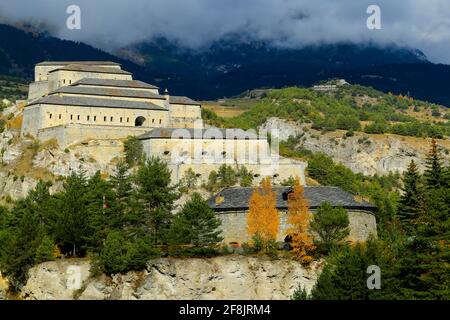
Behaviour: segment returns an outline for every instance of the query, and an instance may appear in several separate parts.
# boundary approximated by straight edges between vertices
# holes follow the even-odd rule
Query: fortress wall
[[[269,148],[267,140],[223,139],[212,139],[205,136],[203,139],[192,139],[186,134],[185,137],[182,128],[179,132],[185,139],[172,139],[171,137],[165,138],[147,139],[142,141],[145,152],[149,155],[157,155],[163,157],[167,156],[173,161],[177,161],[186,156],[190,158],[199,157],[207,158],[214,162],[218,159],[226,158],[232,162],[237,161],[240,163],[258,163],[268,157]]]
[[[305,185],[305,177],[304,173],[306,165],[305,163],[281,163],[278,165],[252,164],[242,163],[239,164],[232,160],[230,161],[226,161],[219,163],[193,163],[177,164],[169,162],[168,166],[171,171],[172,175],[171,177],[173,182],[179,182],[185,175],[187,170],[191,169],[198,175],[199,181],[199,185],[203,182],[207,182],[209,174],[213,170],[217,172],[222,164],[230,165],[236,169],[240,166],[245,166],[254,176],[253,184],[259,184],[263,178],[268,176],[272,178],[274,183],[278,184],[292,176],[300,179],[301,184]]]
[[[49,90],[51,91],[55,90],[60,87],[69,85],[75,83],[75,82],[84,78],[110,79],[117,80],[132,80],[131,74],[124,74],[102,73],[90,72],[80,71],[76,71],[61,70],[50,73],[48,76],[49,86]]]
[[[63,64],[59,65],[39,65],[41,66],[36,65],[35,68],[35,81],[44,81],[48,80],[48,73],[53,70],[63,67],[66,64]],[[114,68],[120,70],[122,66],[118,65],[109,65],[106,67],[110,68]],[[94,66],[104,67],[105,66],[100,64],[98,65],[91,65]]]
[[[235,212],[217,213],[222,223],[221,225],[223,241],[224,243],[237,242],[241,244],[250,240],[246,230],[247,222],[247,212],[241,211],[233,211]],[[355,210],[348,210],[350,233],[346,240],[354,242],[365,241],[372,235],[377,236],[376,223],[376,219],[374,215],[367,211]],[[283,241],[288,233],[287,214],[286,212],[280,212],[280,224],[277,241]],[[310,213],[315,214],[316,210],[311,208]]]
[[[189,118],[200,119],[201,117],[201,110],[200,106],[193,105],[175,104],[171,104],[170,107],[171,116],[175,118]]]
[[[111,100],[116,100],[125,101],[124,105],[127,101],[142,102],[152,103],[158,106],[163,107],[165,106],[165,100],[163,99],[153,99],[137,97],[125,97],[115,96],[93,95],[87,94],[69,93],[57,93],[57,95],[62,96],[93,98]]]
[[[42,119],[40,128],[47,128],[55,126],[73,123],[92,125],[100,125],[130,127],[135,127],[135,119],[140,116],[144,117],[147,121],[142,125],[148,129],[155,127],[163,127],[167,126],[169,119],[168,111],[162,110],[125,109],[114,108],[92,107],[71,106],[53,105],[40,104],[42,111]]]
[[[158,89],[147,88],[143,88],[125,87],[107,86],[81,84],[78,85],[78,87],[97,88],[116,89],[120,88],[122,90],[142,91],[149,92],[155,94],[159,94],[159,93]]]
[[[71,144],[78,143],[90,139],[122,139],[128,136],[136,136],[145,133],[149,128],[135,127],[107,126],[93,125],[68,124],[39,130],[38,137],[41,141],[50,140],[48,139],[56,138],[60,147],[63,148]]]
[[[48,88],[48,81],[38,81],[40,82],[36,82],[30,83],[29,87],[28,98],[29,101],[42,97],[47,94],[49,93]]]
[[[23,120],[21,130],[21,135],[23,136],[29,134],[35,137],[37,136],[38,131],[42,124],[42,111],[39,107],[39,105],[35,105],[28,107],[24,108],[23,113]]]

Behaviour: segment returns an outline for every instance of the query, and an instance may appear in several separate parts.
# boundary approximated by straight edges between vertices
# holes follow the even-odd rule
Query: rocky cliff
[[[354,136],[348,137],[345,136],[346,131],[341,130],[325,133],[311,129],[309,124],[285,121],[277,118],[271,118],[259,128],[266,131],[276,127],[279,131],[280,140],[286,140],[291,136],[299,136],[298,146],[314,152],[322,152],[333,158],[334,161],[339,162],[346,166],[356,173],[362,173],[366,175],[372,175],[376,174],[383,175],[397,171],[401,172],[405,171],[411,160],[414,160],[418,166],[419,170],[424,170],[425,166],[425,160],[430,147],[430,139],[396,135],[392,134],[368,134],[360,132],[355,132]],[[444,163],[448,164],[450,160],[450,139],[438,139],[437,142],[442,151]]]
[[[145,270],[114,275],[110,277],[103,275],[92,277],[89,271],[91,263],[87,260],[63,260],[43,263],[32,268],[29,273],[29,279],[21,292],[21,298],[26,299],[142,299],[231,299],[289,299],[296,288],[301,284],[309,291],[316,281],[320,269],[320,263],[314,263],[307,269],[297,262],[289,259],[273,259],[266,257],[252,257],[231,255],[205,259],[192,258],[188,259],[160,258],[149,262]]]

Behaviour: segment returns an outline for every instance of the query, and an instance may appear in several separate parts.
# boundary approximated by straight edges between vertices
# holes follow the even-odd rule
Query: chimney
[[[169,102],[170,96],[168,91],[167,88],[166,88],[164,92],[164,96],[167,102]]]

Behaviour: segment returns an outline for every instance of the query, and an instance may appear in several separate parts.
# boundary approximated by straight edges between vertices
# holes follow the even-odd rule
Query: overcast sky
[[[380,44],[395,43],[417,48],[423,51],[431,61],[450,64],[450,0],[250,0],[0,0],[0,21],[28,21],[47,24],[56,36],[67,39],[83,41],[106,49],[112,49],[159,36],[164,36],[183,45],[195,48],[203,46],[230,33],[243,31],[255,39],[269,41],[277,45],[288,46],[300,46],[312,43],[350,41],[357,43],[372,41]],[[66,8],[72,4],[79,5],[81,9],[81,30],[70,30],[66,28]],[[367,15],[366,10],[370,4],[377,4],[381,9],[382,30],[369,30],[366,26]]]

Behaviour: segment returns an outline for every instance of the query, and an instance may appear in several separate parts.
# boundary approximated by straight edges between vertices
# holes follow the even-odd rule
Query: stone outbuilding
[[[354,195],[338,187],[322,186],[304,186],[304,196],[308,201],[310,211],[313,215],[323,202],[328,202],[334,207],[342,207],[347,210],[349,218],[349,225],[350,233],[347,240],[355,242],[367,240],[370,235],[377,236],[375,212],[377,208],[373,205],[364,201],[357,201]],[[249,201],[255,188],[231,187],[222,190],[208,200],[208,204],[218,215],[221,221],[222,235],[224,243],[229,244],[241,244],[250,240],[246,230],[247,224],[247,216],[249,208]],[[289,225],[287,224],[288,194],[292,191],[292,187],[274,186],[273,189],[276,194],[277,201],[276,206],[280,214],[280,224],[277,241],[285,241]]]

